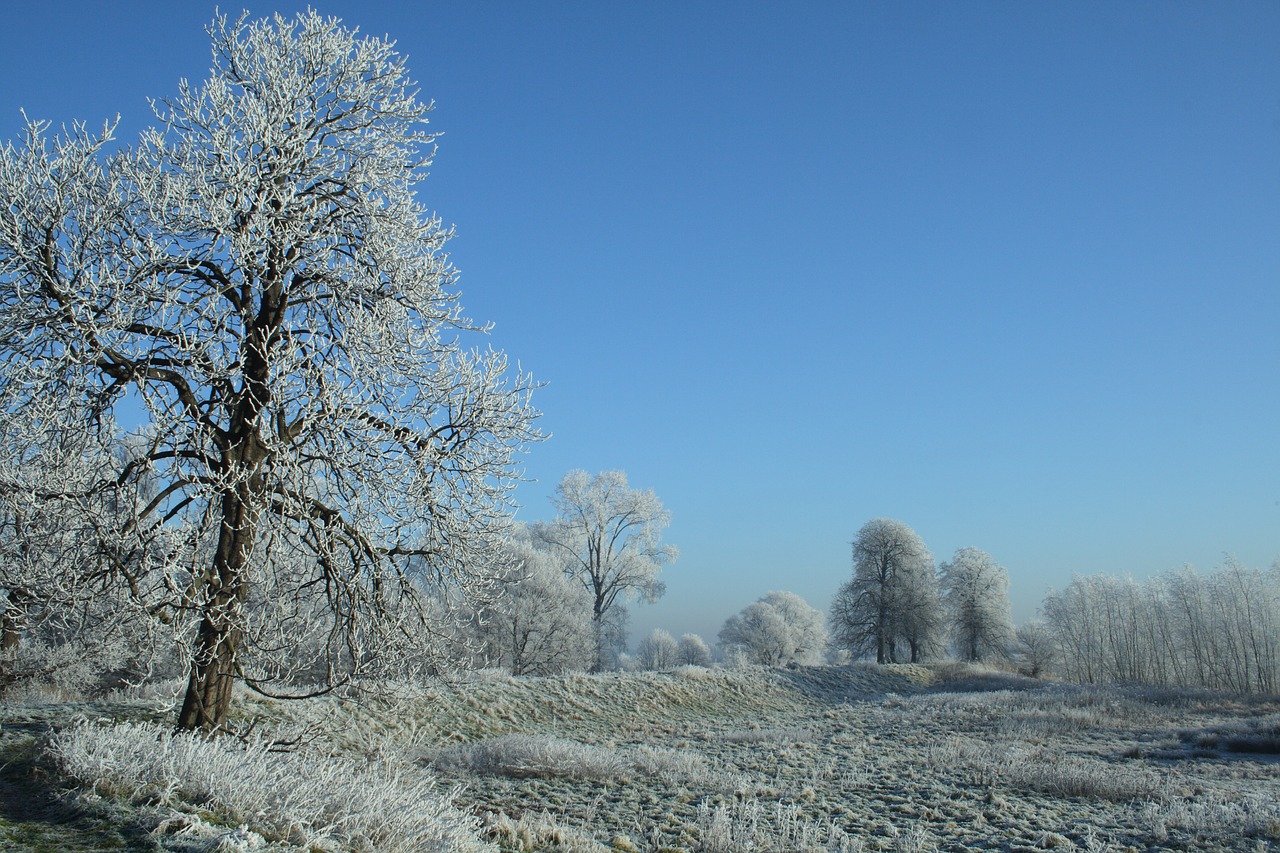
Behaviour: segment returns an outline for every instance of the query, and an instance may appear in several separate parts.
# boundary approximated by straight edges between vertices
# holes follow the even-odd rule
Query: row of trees
[[[1077,577],[1063,590],[1049,593],[1042,607],[1045,622],[1022,633],[1029,651],[1036,639],[1049,639],[1054,670],[1068,680],[1087,683],[1123,682],[1271,694],[1280,692],[1280,562],[1268,570],[1250,569],[1229,558],[1223,568],[1204,576],[1188,568],[1142,581],[1105,575]]]

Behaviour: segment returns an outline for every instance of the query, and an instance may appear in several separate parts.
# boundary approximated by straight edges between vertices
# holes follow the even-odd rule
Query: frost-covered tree
[[[952,641],[957,657],[964,661],[980,661],[1006,658],[1013,633],[1011,606],[1008,593],[1009,581],[1007,571],[983,550],[967,547],[957,550],[951,561],[940,565],[941,587],[948,617],[952,630]]]
[[[159,543],[129,551],[124,541],[104,537],[102,531],[117,528],[147,491],[141,478],[104,485],[104,472],[119,470],[121,445],[109,422],[93,433],[49,437],[39,429],[37,413],[27,411],[0,420],[0,691],[14,684],[41,683],[74,690],[110,685],[110,679],[141,676],[151,662],[145,652],[154,647],[151,620],[117,587],[101,582],[117,561],[142,585],[154,580],[147,568]]]
[[[662,566],[678,558],[678,549],[661,541],[671,517],[653,491],[630,488],[623,471],[607,471],[591,476],[579,469],[565,474],[552,500],[558,516],[551,522],[537,525],[534,533],[564,558],[569,573],[591,594],[599,644],[596,669],[606,669],[617,639],[613,630],[623,601],[634,596],[649,602],[656,601],[666,589],[657,576]]]
[[[482,662],[486,665],[504,667],[514,675],[546,675],[589,668],[595,663],[591,600],[582,586],[566,575],[559,560],[529,535],[527,528],[518,525],[503,549],[494,599],[477,611],[475,622],[482,644]]]
[[[719,641],[725,648],[735,647],[742,650],[750,662],[768,666],[777,666],[790,663],[809,664],[820,663],[827,645],[827,631],[822,614],[794,593],[774,591],[767,594],[727,620],[719,633]]]
[[[1042,620],[1032,619],[1017,627],[1013,649],[1013,659],[1020,673],[1033,678],[1039,678],[1053,670],[1057,655],[1057,645],[1050,629]]]
[[[712,664],[711,650],[703,639],[697,634],[687,633],[682,635],[678,642],[677,653],[677,662],[681,665],[708,667]]]
[[[917,534],[906,524],[892,519],[876,518],[866,523],[858,532],[852,546],[853,577],[839,588],[833,600],[830,621],[832,632],[837,643],[855,655],[874,652],[878,663],[896,662],[905,657],[915,663],[935,651],[942,619],[932,555]]]
[[[1088,683],[1128,682],[1268,694],[1280,691],[1280,565],[1266,570],[1246,567],[1229,557],[1224,566],[1203,577],[1189,568],[1139,582],[1132,579],[1104,575],[1076,576],[1064,590],[1048,593],[1041,609],[1056,644],[1058,672],[1066,679]]]
[[[660,628],[656,628],[641,641],[637,649],[636,659],[641,669],[659,671],[669,670],[678,665],[678,643],[670,633]]]
[[[0,382],[0,418],[35,407],[44,439],[95,429],[127,400],[140,411],[147,440],[120,469],[78,489],[94,492],[146,470],[161,488],[104,537],[141,547],[181,525],[189,548],[148,551],[150,587],[128,562],[112,561],[102,581],[123,582],[154,617],[192,624],[189,685],[177,722],[181,728],[219,729],[225,722],[234,679],[271,690],[294,632],[304,627],[321,632],[329,684],[389,660],[412,661],[426,621],[422,594],[467,593],[507,528],[515,457],[535,435],[528,377],[510,377],[502,353],[466,349],[462,337],[475,329],[458,308],[455,273],[443,249],[450,232],[414,194],[433,155],[433,136],[423,129],[428,110],[393,46],[308,11],[294,19],[213,21],[213,67],[204,85],[180,84],[178,96],[156,108],[160,125],[131,150],[113,150],[110,127],[95,135],[78,126],[52,139],[43,123],[29,122],[25,142],[0,148],[0,355],[8,366]]]
[[[908,652],[908,661],[915,663],[945,655],[946,642],[946,616],[942,603],[937,573],[934,568],[933,559],[930,554],[926,559],[908,563],[898,576],[894,586],[895,608],[894,624],[896,632]]]

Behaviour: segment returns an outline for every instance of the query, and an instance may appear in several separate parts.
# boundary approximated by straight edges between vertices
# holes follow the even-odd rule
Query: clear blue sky
[[[1019,622],[1074,572],[1146,575],[1191,563],[1208,570],[1228,551],[1255,567],[1280,556],[1280,4],[1272,2],[819,3],[337,2],[316,6],[370,33],[395,37],[436,110],[441,151],[422,197],[458,230],[452,249],[470,314],[496,323],[493,341],[548,384],[537,399],[551,438],[528,455],[523,518],[546,518],[553,486],[569,468],[627,470],[634,485],[654,488],[675,516],[668,538],[682,549],[662,603],[633,609],[633,642],[653,626],[714,636],[725,617],[771,589],[791,589],[821,608],[849,573],[849,540],[869,517],[893,516],[915,527],[940,560],[972,544],[1009,567]],[[0,46],[0,132],[12,139],[24,107],[32,117],[98,122],[119,112],[126,141],[150,121],[146,98],[174,94],[179,77],[205,78],[211,2],[56,2],[5,4]],[[251,5],[253,15],[298,9]]]

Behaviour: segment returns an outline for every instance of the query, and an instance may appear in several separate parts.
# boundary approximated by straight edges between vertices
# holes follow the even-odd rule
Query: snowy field
[[[162,695],[133,696],[98,705],[13,703],[0,712],[4,758],[0,846],[7,850],[512,850],[629,851],[1280,850],[1280,700],[1234,699],[1206,693],[1054,685],[972,668],[856,665],[773,670],[705,670],[525,679],[494,675],[378,701],[327,699],[287,703],[241,696],[236,721],[249,731],[249,745],[210,744],[172,736]],[[30,792],[67,784],[77,777],[76,793],[48,802]]]

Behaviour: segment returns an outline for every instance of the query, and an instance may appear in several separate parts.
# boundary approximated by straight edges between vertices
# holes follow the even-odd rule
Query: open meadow
[[[0,721],[5,762],[0,840],[13,851],[465,850],[586,851],[1270,850],[1280,848],[1280,701],[1205,693],[1061,686],[969,666],[855,666],[724,670],[687,667],[668,673],[616,673],[538,678],[480,675],[446,687],[408,690],[393,698],[359,701],[331,698],[282,703],[242,694],[234,707],[245,741],[174,736],[163,690],[91,704],[32,700],[6,704]]]

